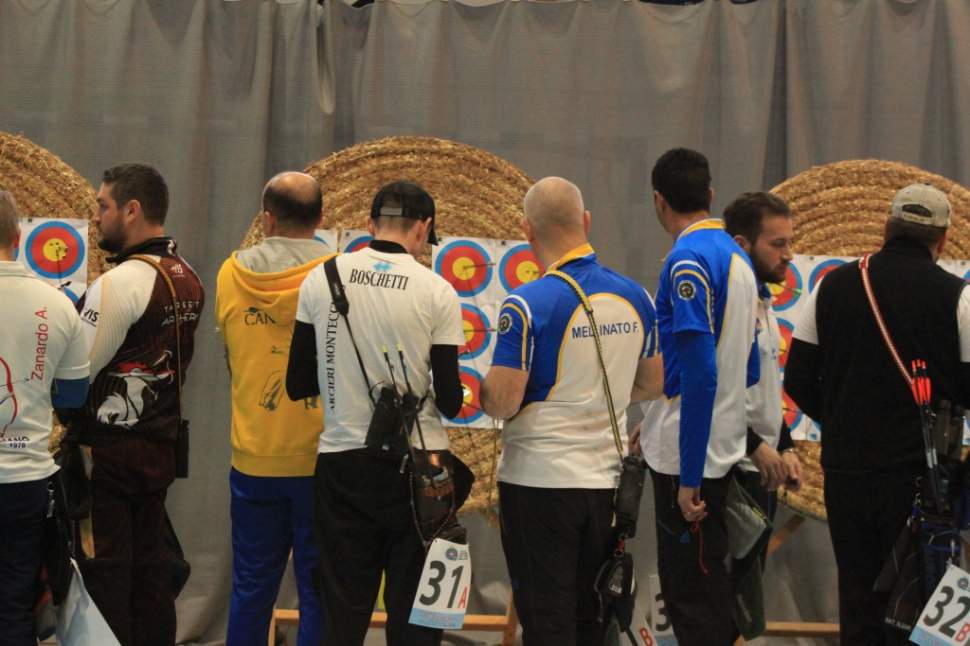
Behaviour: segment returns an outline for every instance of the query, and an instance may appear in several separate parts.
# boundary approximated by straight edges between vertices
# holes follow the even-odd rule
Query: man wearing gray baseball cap
[[[891,591],[874,591],[874,584],[913,510],[920,480],[932,474],[927,465],[922,423],[921,402],[908,382],[913,376],[913,360],[923,360],[932,387],[927,404],[940,415],[948,415],[952,407],[970,407],[970,294],[964,281],[935,264],[945,248],[952,210],[945,194],[929,184],[912,184],[899,191],[891,204],[882,250],[832,271],[811,295],[796,328],[784,376],[785,389],[802,411],[822,425],[821,463],[825,476],[825,502],[839,576],[841,644],[908,644],[905,632],[885,621]],[[899,361],[894,357],[887,339],[894,345]]]

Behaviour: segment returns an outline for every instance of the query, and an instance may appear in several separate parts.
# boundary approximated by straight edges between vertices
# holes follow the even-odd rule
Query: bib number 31
[[[970,643],[970,574],[955,566],[951,565],[924,608],[916,627],[910,636],[910,640],[922,646],[961,646]]]
[[[425,561],[409,620],[411,624],[440,629],[458,629],[462,627],[467,607],[471,578],[471,563],[468,545],[463,545],[440,539],[434,539]]]

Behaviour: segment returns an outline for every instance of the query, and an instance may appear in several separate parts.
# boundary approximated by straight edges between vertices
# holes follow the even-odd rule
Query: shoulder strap
[[[888,350],[901,375],[906,382],[918,403],[922,403],[914,385],[914,379],[905,365],[898,352],[886,326],[872,288],[869,273],[869,263],[871,254],[867,254],[861,258],[859,265],[863,286],[878,328]]]
[[[162,278],[168,289],[171,299],[173,308],[176,344],[176,365],[177,373],[176,377],[178,408],[178,414],[179,428],[181,428],[183,407],[182,402],[182,379],[183,375],[182,366],[180,322],[180,316],[177,292],[171,278],[159,262],[148,256],[142,255],[132,255],[129,259],[140,261],[153,267]]]
[[[336,262],[338,256],[334,255],[324,262],[324,269],[334,305],[344,320],[354,349],[363,378],[367,387],[368,396],[374,404],[371,381],[368,376],[348,318],[349,304],[344,286],[340,277]]]
[[[595,342],[596,350],[602,378],[602,382],[612,429],[617,450],[621,459],[623,458],[623,446],[619,429],[603,353],[599,330],[595,320],[592,305],[583,289],[572,277],[565,273],[557,270],[550,270],[546,275],[553,276],[567,283],[578,297],[584,309],[590,324]]]

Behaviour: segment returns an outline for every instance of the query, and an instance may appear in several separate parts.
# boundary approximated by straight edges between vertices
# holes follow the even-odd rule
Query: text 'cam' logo
[[[276,322],[268,313],[264,312],[254,306],[247,309],[243,319],[246,326],[276,324]]]
[[[391,268],[391,264],[386,262],[379,262],[374,265],[374,270],[378,272],[387,273]]]

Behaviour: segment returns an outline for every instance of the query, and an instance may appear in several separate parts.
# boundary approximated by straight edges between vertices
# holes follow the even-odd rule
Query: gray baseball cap
[[[916,183],[901,189],[895,196],[892,203],[890,218],[898,219],[915,224],[938,228],[949,228],[951,219],[950,217],[951,207],[946,195],[941,191],[928,183]]]

